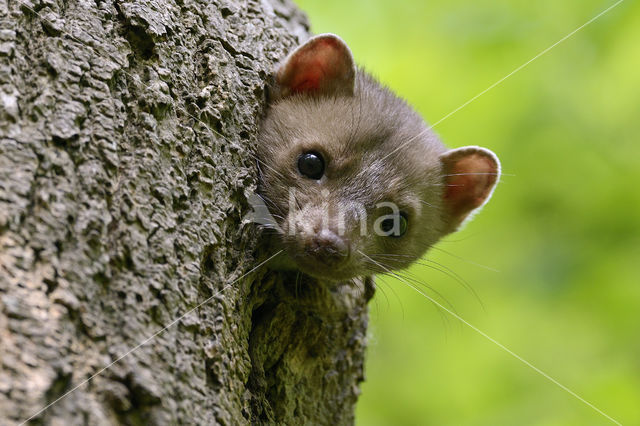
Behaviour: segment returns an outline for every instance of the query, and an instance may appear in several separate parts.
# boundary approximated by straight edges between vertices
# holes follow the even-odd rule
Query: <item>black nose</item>
[[[307,248],[308,252],[320,262],[328,266],[335,265],[347,259],[349,255],[349,245],[346,240],[329,230],[323,229],[312,238]]]

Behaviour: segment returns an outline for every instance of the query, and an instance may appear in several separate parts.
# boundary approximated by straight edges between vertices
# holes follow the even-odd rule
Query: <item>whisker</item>
[[[439,243],[450,243],[461,242],[480,234],[479,232],[475,232],[475,233],[470,234],[458,239],[450,239],[450,235],[440,240]]]
[[[423,288],[434,293],[440,297],[443,301],[453,309],[451,303],[438,292],[428,285],[419,281],[412,277],[399,275],[404,279],[411,281]],[[444,311],[441,307],[436,304],[432,304],[438,313],[442,322],[445,331],[448,330],[451,324],[449,318],[445,315]],[[394,275],[386,275],[392,277]],[[392,288],[391,284],[387,284]]]
[[[440,272],[448,276],[461,285],[465,289],[471,293],[478,302],[483,310],[486,311],[484,304],[478,294],[472,286],[457,273],[446,266],[432,260],[424,258],[424,261],[432,263],[439,266],[440,268],[434,266],[420,261],[416,261],[415,264],[429,268]]]
[[[376,310],[376,319],[379,318],[380,306],[378,300],[379,299],[378,297],[374,297],[373,300],[375,304]],[[376,286],[376,294],[377,292],[377,288],[380,286]]]
[[[265,195],[261,194],[257,194],[263,201],[269,210],[270,213],[275,216],[274,214],[269,207],[269,205],[275,207],[282,216],[279,216],[284,219],[285,214],[279,206],[279,205],[274,202],[268,197]]]
[[[438,208],[438,206],[436,206],[423,200],[419,200],[420,202],[421,203],[430,207],[434,208]]]
[[[431,286],[420,280],[416,277],[406,271],[396,271],[395,274],[414,283],[415,284],[420,286],[432,292],[438,297],[451,309],[455,312],[456,311],[452,303],[441,293]]]
[[[395,272],[404,278],[411,281],[415,284],[420,286],[430,291],[442,300],[450,308],[455,312],[456,312],[454,307],[446,297],[445,297],[438,291],[429,285],[419,280],[409,272],[405,270],[406,271]],[[374,266],[382,267],[384,269],[393,269],[388,265],[386,265],[382,262],[378,262],[366,255],[361,252],[362,255],[365,256],[370,260],[365,259],[365,262],[369,264],[374,264]],[[395,290],[393,290],[393,286],[389,286],[396,295]],[[375,272],[381,272],[376,270]]]
[[[390,308],[390,302],[387,294],[382,285],[380,285],[378,288],[381,292],[385,299],[388,311]],[[380,283],[382,284],[383,282]]]
[[[468,173],[455,173],[442,175],[445,177],[457,176],[474,175],[487,175],[500,176],[504,176],[515,177],[515,174],[511,174],[492,172],[472,172]]]
[[[398,280],[402,282],[402,279],[408,280],[421,287],[436,294],[446,304],[454,311],[453,305],[439,292],[430,286],[425,283],[418,280],[414,277],[406,276],[399,274],[398,275],[401,279]],[[435,303],[430,304],[436,309],[443,325],[446,335],[451,325],[449,317],[445,313],[444,309]]]
[[[244,151],[247,153],[251,156],[257,161],[258,165],[258,170],[261,176],[263,171],[259,168],[259,164],[261,164],[275,173],[284,179],[285,177],[283,174],[276,169],[270,166],[259,158],[257,155],[249,151]]]
[[[404,317],[404,307],[402,303],[402,301],[393,287],[394,286],[389,285],[388,286],[393,294],[400,304],[401,308],[403,312],[403,319]]]
[[[485,306],[475,289],[461,276],[453,270],[445,265],[425,257],[413,260],[413,256],[404,254],[393,254],[390,253],[386,254],[372,254],[368,255],[375,258],[382,259],[394,260],[398,258],[405,259],[409,259],[413,261],[414,264],[426,267],[435,270],[444,274],[455,280],[457,282],[464,288],[471,293],[478,302],[484,311],[486,312]],[[425,262],[433,263],[433,265],[426,263]]]
[[[388,288],[392,290],[398,301],[401,309],[402,317],[403,322],[405,319],[405,311],[404,306],[401,299],[399,297],[393,288],[393,286],[388,283],[388,282],[384,280],[382,276],[378,275],[377,277],[376,275],[376,280],[380,280],[381,283],[385,284]]]
[[[414,289],[421,287],[431,291],[439,297],[449,308],[442,305],[435,299],[419,290],[431,303],[438,311],[441,316],[443,315],[444,311],[448,311],[457,315],[457,312],[451,303],[444,296],[427,284],[416,279],[408,274],[410,276],[402,275],[397,272],[393,272],[390,268],[383,264],[376,261],[360,251],[359,251],[361,255],[373,262],[377,267],[383,269],[383,273],[396,278],[401,282],[405,283],[409,287]],[[449,319],[445,316],[443,320],[445,324],[449,324]],[[420,287],[414,288],[411,283]]]
[[[452,253],[439,247],[433,245],[432,249],[435,249],[455,258],[470,264],[493,272],[500,273],[500,270],[493,268],[489,266],[478,263],[467,259]]]

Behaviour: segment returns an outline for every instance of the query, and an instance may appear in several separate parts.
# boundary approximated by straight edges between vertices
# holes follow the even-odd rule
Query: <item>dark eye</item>
[[[407,217],[405,213],[401,212],[399,216],[395,218],[388,218],[382,221],[380,225],[382,231],[389,236],[394,237],[401,237],[407,232],[408,228],[408,221]],[[396,220],[398,224],[398,228],[394,230]]]
[[[319,153],[315,152],[309,152],[301,154],[299,157],[297,164],[299,172],[304,176],[315,180],[319,180],[324,174],[325,167],[323,158]]]

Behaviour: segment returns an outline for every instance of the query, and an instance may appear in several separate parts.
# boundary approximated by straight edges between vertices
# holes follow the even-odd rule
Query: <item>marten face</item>
[[[496,157],[487,150],[473,147],[448,151],[411,107],[362,71],[356,70],[348,47],[335,35],[322,35],[314,38],[294,51],[277,70],[269,110],[262,124],[259,140],[260,179],[259,192],[278,225],[278,241],[298,269],[317,278],[343,280],[385,271],[378,264],[383,264],[390,269],[403,269],[421,256],[441,237],[456,229],[468,214],[487,200],[496,181],[499,167]]]

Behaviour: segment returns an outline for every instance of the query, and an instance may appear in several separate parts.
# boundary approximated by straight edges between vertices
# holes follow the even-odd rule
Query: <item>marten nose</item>
[[[349,255],[349,245],[347,241],[332,231],[327,229],[323,229],[311,238],[306,250],[319,261],[328,266],[336,265],[346,260]]]

